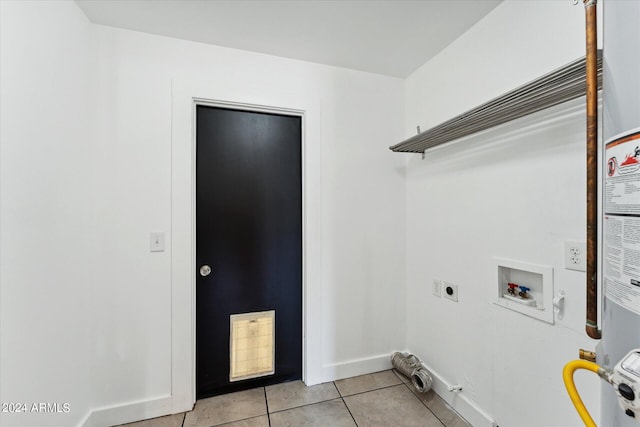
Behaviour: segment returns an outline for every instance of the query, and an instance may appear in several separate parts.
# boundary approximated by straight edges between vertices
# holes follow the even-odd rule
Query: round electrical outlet
[[[443,295],[444,297],[453,301],[456,302],[458,301],[458,287],[457,285],[453,283],[446,282],[442,284],[444,290]]]

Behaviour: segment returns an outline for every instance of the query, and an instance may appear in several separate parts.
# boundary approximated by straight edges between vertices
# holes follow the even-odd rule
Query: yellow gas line
[[[573,404],[586,427],[597,427],[591,416],[585,406],[576,388],[573,377],[575,371],[579,369],[584,369],[595,373],[608,382],[611,382],[609,373],[595,363],[584,360],[575,360],[566,364],[563,369],[563,380],[570,398]]]

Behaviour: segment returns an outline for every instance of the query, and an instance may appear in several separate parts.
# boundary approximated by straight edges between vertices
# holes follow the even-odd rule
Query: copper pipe
[[[579,349],[579,357],[580,359],[595,363],[596,361],[596,353],[594,352],[582,349]]]
[[[584,0],[586,19],[586,97],[587,131],[586,151],[587,163],[587,187],[586,200],[587,204],[586,217],[587,221],[586,238],[587,261],[586,272],[586,325],[585,329],[588,336],[594,339],[601,339],[601,332],[598,327],[597,288],[597,217],[598,210],[597,203],[597,159],[598,105],[597,92],[598,88],[597,73],[597,41],[596,0]]]

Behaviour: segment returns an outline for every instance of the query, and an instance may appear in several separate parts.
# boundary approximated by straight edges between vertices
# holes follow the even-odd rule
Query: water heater
[[[623,1],[603,0],[603,113],[602,134],[604,143],[603,158],[602,274],[603,292],[602,340],[597,353],[597,364],[611,371],[620,370],[621,362],[625,360],[628,366],[632,366],[630,352],[640,347],[640,1]],[[639,427],[640,419],[622,408],[620,390],[603,381],[601,392],[602,400],[601,425],[615,427]],[[629,367],[621,370],[622,375],[628,375]]]

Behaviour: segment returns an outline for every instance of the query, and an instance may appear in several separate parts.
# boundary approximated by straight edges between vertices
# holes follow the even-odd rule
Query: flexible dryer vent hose
[[[423,393],[427,392],[431,389],[433,381],[431,376],[421,363],[419,359],[414,355],[406,353],[394,352],[391,358],[391,361],[394,368],[407,377],[410,378],[413,384],[419,392]]]

